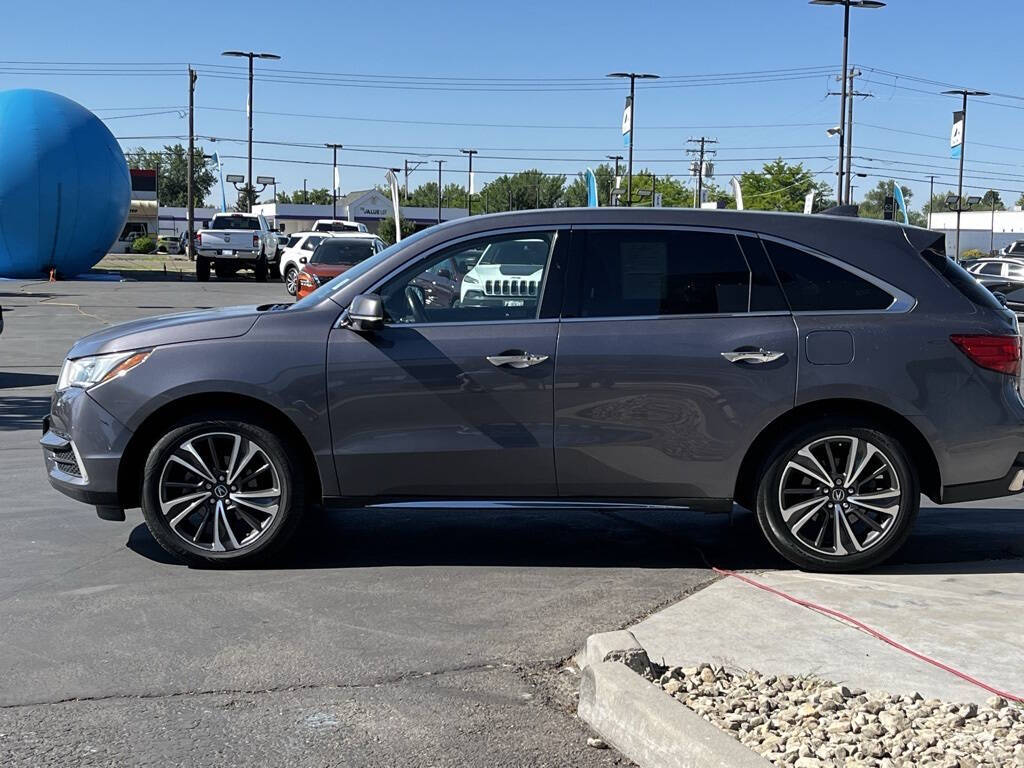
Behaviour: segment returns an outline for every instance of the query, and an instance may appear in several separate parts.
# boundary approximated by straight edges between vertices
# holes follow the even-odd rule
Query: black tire
[[[269,275],[271,279],[276,280],[280,280],[282,276],[280,270],[280,262],[279,260],[269,264]]]
[[[204,256],[196,255],[196,277],[198,282],[207,282],[210,278],[210,260]]]
[[[184,418],[169,429],[150,451],[144,469],[142,491],[142,509],[149,531],[164,549],[192,566],[245,567],[268,562],[288,544],[303,519],[306,503],[303,473],[295,458],[300,454],[293,445],[249,413],[226,416],[222,414],[204,413]],[[235,467],[238,474],[235,486],[227,482],[206,483],[200,474],[193,474],[172,456],[184,457],[195,467],[201,463],[217,481],[223,476],[228,482],[229,449],[236,435],[240,440]],[[186,485],[198,478],[197,492],[206,494],[196,509],[178,522],[178,532],[170,524],[190,506],[193,501],[176,502],[178,495],[192,494],[192,489],[177,489],[170,487]],[[249,501],[256,495],[261,499],[277,500],[276,507],[240,503],[235,491],[246,493]],[[182,444],[199,437],[193,446],[203,461],[197,462],[191,453],[183,451]],[[259,451],[247,464],[242,462],[243,451],[247,454],[251,445]],[[250,465],[265,459],[268,466],[248,474]],[[226,539],[225,551],[215,551],[216,543]],[[223,475],[217,475],[217,453]],[[273,487],[262,490],[258,486],[268,484]],[[218,497],[218,488],[227,495]],[[162,511],[161,503],[169,505]]]
[[[286,290],[290,295],[295,296],[297,292],[298,268],[293,265],[288,267],[284,276],[284,281]]]
[[[888,559],[903,545],[910,533],[920,506],[920,495],[917,473],[904,448],[896,438],[872,426],[853,426],[848,422],[822,420],[793,431],[764,462],[758,483],[756,514],[761,529],[771,546],[782,556],[802,569],[825,572],[849,572],[870,568]],[[835,470],[827,485],[812,478],[804,470],[790,466],[793,460],[820,475],[813,463],[799,452],[809,449],[826,473]],[[843,453],[844,438],[846,446],[855,446],[854,475],[862,459],[866,462],[851,488],[855,491],[847,495],[846,462],[849,452]],[[896,511],[892,514],[861,505],[865,504]],[[816,501],[826,500],[820,511],[814,511]],[[861,498],[874,492],[878,499]],[[841,503],[834,503],[836,489]],[[896,492],[896,497],[877,496]],[[879,477],[865,484],[874,473]],[[878,529],[867,523],[870,518]]]
[[[254,266],[254,270],[255,280],[258,282],[267,282],[268,278],[268,263],[265,253],[261,253],[258,258]]]

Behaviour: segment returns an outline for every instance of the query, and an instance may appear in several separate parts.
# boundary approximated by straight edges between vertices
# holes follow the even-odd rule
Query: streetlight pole
[[[472,216],[472,198],[473,176],[472,166],[474,153],[475,154],[479,152],[474,149],[461,149],[460,152],[468,156],[468,173],[467,196],[467,201],[468,215]]]
[[[441,160],[437,160],[438,168],[438,186],[437,209],[437,222],[439,225],[442,221],[442,165],[445,161]]]
[[[640,79],[658,79],[659,75],[648,73],[622,72],[613,72],[606,77],[629,78],[630,82],[629,108],[630,112],[627,181],[627,206],[632,204],[633,153],[635,128],[635,80]]]
[[[332,149],[332,218],[337,220],[337,213],[336,209],[338,188],[336,176],[337,164],[337,151],[344,146],[339,143],[325,143],[325,147]]]
[[[956,215],[955,259],[959,261],[960,248],[961,216],[963,208],[963,174],[966,151],[966,136],[968,96],[989,96],[988,92],[966,89],[956,89],[942,92],[946,95],[962,95],[962,106],[963,122],[960,147],[957,206]]]
[[[617,187],[619,176],[619,164],[623,157],[622,155],[606,155],[607,159],[614,161],[615,165],[614,175],[615,177],[613,188]],[[612,205],[612,195],[610,190],[609,195],[609,205]]]
[[[252,200],[254,187],[252,166],[253,162],[253,95],[254,59],[280,60],[280,56],[272,53],[230,50],[222,52],[223,56],[248,58],[248,99],[247,103],[248,123],[248,164],[247,187],[247,209],[251,210]]]
[[[876,0],[810,0],[810,4],[817,5],[842,5],[844,9],[844,20],[841,86],[841,101],[839,126],[842,131],[846,123],[848,58],[849,42],[850,12],[851,7],[858,8],[876,9],[884,7],[886,3]],[[837,204],[843,204],[844,174],[844,142],[840,140],[839,145],[838,167]]]

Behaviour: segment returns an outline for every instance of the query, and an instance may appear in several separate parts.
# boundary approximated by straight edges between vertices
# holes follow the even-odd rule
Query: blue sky
[[[335,3],[321,2],[179,3],[171,4],[57,2],[6,4],[5,34],[0,88],[35,87],[58,91],[99,112],[118,137],[185,135],[188,123],[176,113],[118,117],[179,107],[186,103],[185,61],[199,65],[196,128],[198,134],[242,139],[245,135],[245,80],[219,77],[211,66],[239,63],[219,56],[221,49],[248,48],[278,52],[283,61],[257,63],[258,73],[275,71],[301,80],[293,71],[433,77],[595,78],[614,70],[652,71],[667,76],[829,67],[839,71],[842,9],[809,6],[804,0],[733,0],[729,2],[447,2]],[[538,167],[546,171],[575,171],[622,150],[619,122],[626,88],[614,81],[587,83],[589,90],[459,91],[389,89],[256,80],[256,139],[346,145],[339,162],[372,166],[401,165],[404,158],[437,158],[466,146],[482,148],[475,164],[478,187],[496,172]],[[1005,189],[1002,196],[1010,204],[1024,191],[1024,102],[1020,74],[1019,31],[1024,15],[1020,2],[996,0],[967,7],[951,0],[891,0],[887,9],[853,12],[851,61],[861,66],[993,91],[1006,96],[972,102],[968,132],[968,184]],[[649,166],[660,174],[685,175],[685,140],[701,134],[719,139],[718,183],[776,156],[796,158],[834,184],[835,146],[824,130],[838,121],[838,98],[824,95],[834,84],[824,72],[796,79],[712,86],[638,87],[635,167]],[[914,207],[925,202],[928,173],[938,173],[937,189],[956,182],[947,144],[954,100],[934,94],[943,88],[868,70],[859,86],[875,95],[856,104],[855,142],[861,171],[904,179],[916,193]],[[256,161],[255,173],[276,176],[284,189],[331,185],[330,166]],[[81,74],[27,73],[29,62],[144,62],[142,74]],[[327,149],[260,145],[255,156],[318,163],[330,160]],[[344,191],[383,182],[382,168],[341,168]],[[445,178],[465,183],[465,159],[446,157]],[[244,143],[219,143],[223,155],[245,155]],[[162,139],[124,139],[123,146],[159,147]],[[412,175],[411,185],[436,178],[436,165]],[[224,172],[244,172],[244,159],[229,159]],[[856,179],[861,193],[878,179]],[[489,125],[429,125],[391,120]]]

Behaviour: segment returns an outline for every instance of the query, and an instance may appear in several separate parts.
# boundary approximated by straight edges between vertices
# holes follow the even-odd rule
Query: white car
[[[509,302],[529,301],[536,302],[540,292],[544,268],[547,262],[549,249],[548,241],[541,239],[519,239],[491,243],[483,251],[478,261],[461,280],[460,299],[461,304],[510,306]]]
[[[326,232],[358,232],[367,233],[368,229],[365,224],[357,222],[345,220],[327,219],[317,219],[313,225],[312,230],[319,233]]]
[[[280,255],[280,271],[287,291],[292,296],[296,295],[298,274],[318,244],[325,238],[335,236],[340,233],[328,231],[309,231],[290,234],[288,241]]]

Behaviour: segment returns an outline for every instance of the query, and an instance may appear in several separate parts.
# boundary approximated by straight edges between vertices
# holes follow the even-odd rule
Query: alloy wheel
[[[779,480],[778,499],[782,521],[801,546],[819,554],[837,557],[857,554],[877,547],[895,527],[903,506],[903,494],[893,462],[878,446],[865,439],[852,436],[835,435],[817,439],[799,449],[784,466]]]
[[[191,546],[211,552],[229,552],[249,548],[265,534],[277,516],[282,503],[280,473],[266,450],[254,441],[233,432],[218,431],[200,434],[183,440],[165,461],[159,481],[160,512],[175,535]]]
[[[296,295],[298,287],[298,270],[290,266],[286,272],[285,278],[286,290],[291,295]]]

